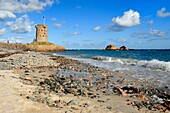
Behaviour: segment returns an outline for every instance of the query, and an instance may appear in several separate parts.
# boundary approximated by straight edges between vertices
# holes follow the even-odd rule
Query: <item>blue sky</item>
[[[29,43],[33,41],[35,37],[35,24],[43,24],[43,16],[45,16],[46,23],[49,27],[48,31],[49,35],[48,34],[49,41],[59,45],[63,46],[68,49],[86,49],[101,49],[105,48],[109,44],[113,44],[119,47],[124,45],[130,48],[151,49],[155,49],[170,48],[170,0],[104,0],[0,0],[0,41],[5,42],[8,40],[13,43]]]

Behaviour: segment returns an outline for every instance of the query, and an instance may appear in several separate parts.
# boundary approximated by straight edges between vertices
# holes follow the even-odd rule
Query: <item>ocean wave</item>
[[[58,56],[56,55],[58,54],[54,53],[51,55]]]
[[[93,57],[92,58],[92,59],[100,61],[109,62],[113,61],[112,60],[112,57],[100,56],[95,56]]]
[[[94,60],[105,62],[109,62],[121,64],[127,65],[131,65],[136,64],[136,60],[129,59],[117,58],[110,57],[102,56],[96,56],[91,58]]]
[[[169,71],[170,71],[170,62],[159,61],[159,60],[154,59],[150,61],[138,61],[136,65],[142,67],[148,68],[156,70]]]
[[[123,65],[130,66],[135,66],[141,68],[139,67],[148,68],[154,70],[168,71],[169,73],[170,69],[170,62],[161,61],[154,59],[149,61],[143,60],[137,60],[129,59],[117,58],[102,56],[96,56],[91,58],[94,60],[105,62],[110,62]]]

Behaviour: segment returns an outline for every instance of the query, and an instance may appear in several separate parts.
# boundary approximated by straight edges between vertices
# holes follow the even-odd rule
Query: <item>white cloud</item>
[[[156,29],[150,29],[149,31],[145,32],[141,31],[135,32],[131,35],[134,37],[137,37],[141,39],[150,39],[155,40],[162,39],[166,39],[165,35],[166,37],[166,32],[162,32]]]
[[[79,32],[74,31],[76,32],[72,32],[64,31],[63,33],[65,37],[69,37],[81,35],[81,33]]]
[[[135,13],[134,11],[130,9],[129,11],[125,12],[124,11],[124,15],[120,17],[119,16],[115,18],[112,19],[112,23],[113,21],[116,25],[124,27],[131,27],[137,25],[141,24],[140,23],[140,14],[136,11]]]
[[[152,24],[155,22],[152,20],[147,21],[146,23],[151,25]]]
[[[15,36],[17,37],[8,37],[7,40],[11,43],[25,43],[25,41],[19,36]]]
[[[60,28],[62,25],[63,24],[57,23],[53,26],[55,26],[55,28]]]
[[[7,21],[6,26],[10,27],[11,31],[12,31],[16,33],[23,34],[29,32],[33,31],[32,30],[32,25],[31,27],[32,21],[31,23],[29,18],[28,15],[24,15],[19,18],[15,20],[17,21],[13,22],[8,22]]]
[[[6,30],[5,28],[1,29],[0,30],[0,36],[3,36],[5,34]]]
[[[44,9],[45,7],[50,6],[56,2],[57,2],[58,4],[59,0],[42,0],[44,1],[40,0],[0,0],[0,10],[9,11],[15,13],[28,12],[35,11],[39,11]]]
[[[0,20],[3,20],[7,18],[16,18],[16,15],[11,12],[7,11],[1,11],[0,9]]]
[[[20,37],[21,36],[14,36],[10,37],[4,37],[0,38],[0,41],[3,42],[16,43],[25,43],[27,42]]]
[[[167,34],[165,32],[161,32],[155,29],[150,29],[149,34],[154,37],[163,37]]]
[[[99,31],[101,28],[101,26],[97,26],[92,29],[95,31]]]
[[[79,32],[74,32],[71,34],[76,36],[82,34]]]
[[[135,38],[137,37],[141,39],[144,39],[149,37],[149,33],[148,32],[138,31],[136,33],[135,31],[132,35],[132,37],[136,37]]]
[[[166,12],[165,13],[166,9],[164,6],[162,9],[157,11],[157,16],[162,17],[166,17],[170,16],[170,12]]]
[[[12,24],[12,22],[6,22],[6,26],[10,27]]]
[[[51,18],[52,21],[56,21],[57,19],[53,17],[54,18]]]

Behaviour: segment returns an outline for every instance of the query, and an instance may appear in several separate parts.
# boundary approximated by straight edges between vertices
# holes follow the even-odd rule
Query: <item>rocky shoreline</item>
[[[79,61],[70,59],[60,56],[54,56],[49,54],[33,52],[17,52],[9,53],[0,53],[0,70],[13,70],[15,74],[19,74],[17,78],[25,85],[34,86],[34,88],[20,93],[19,96],[28,100],[35,102],[41,103],[53,108],[58,112],[64,113],[71,113],[69,112],[78,113],[96,112],[100,113],[105,112],[111,113],[124,112],[128,113],[135,112],[135,113],[142,112],[169,112],[170,108],[170,90],[167,86],[160,88],[154,85],[154,83],[149,83],[149,81],[135,79],[129,74],[124,73],[119,71],[114,72],[97,67],[92,66],[88,64],[83,63]]]

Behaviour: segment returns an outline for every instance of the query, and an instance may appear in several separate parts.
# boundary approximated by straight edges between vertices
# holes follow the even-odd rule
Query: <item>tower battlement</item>
[[[35,26],[36,30],[36,42],[48,42],[48,26],[47,26],[43,24],[38,24]]]

